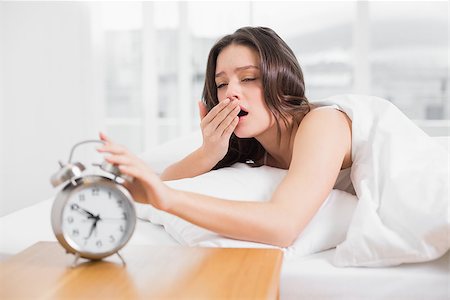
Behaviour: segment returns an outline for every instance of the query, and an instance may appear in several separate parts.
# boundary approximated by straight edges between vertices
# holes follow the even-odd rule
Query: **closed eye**
[[[246,82],[255,80],[257,78],[246,78],[242,80],[242,81]]]

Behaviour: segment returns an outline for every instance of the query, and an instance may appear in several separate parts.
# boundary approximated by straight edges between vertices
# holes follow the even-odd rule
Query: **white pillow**
[[[197,177],[165,182],[171,187],[176,189],[199,193],[231,200],[266,201],[270,199],[272,194],[288,171],[266,166],[252,168],[240,162],[230,167],[212,171]],[[319,211],[300,235],[293,245],[285,249],[286,256],[301,256],[333,248],[344,240],[357,201],[357,197],[341,190],[333,190],[323,204]],[[156,209],[150,205],[138,204],[136,206],[139,217],[164,226],[165,230],[182,245],[191,246],[218,247],[244,247],[275,247],[270,245],[230,239],[192,224],[178,217]],[[298,195],[301,197],[301,190]],[[228,188],[233,185],[233,189]]]

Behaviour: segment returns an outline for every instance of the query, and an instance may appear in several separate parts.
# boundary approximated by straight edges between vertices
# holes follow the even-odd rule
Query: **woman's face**
[[[262,85],[260,66],[260,59],[258,53],[251,48],[240,45],[231,44],[223,49],[218,55],[216,65],[215,79],[217,90],[217,96],[220,102],[226,99],[238,99],[241,110],[249,114],[239,117],[239,122],[234,132],[237,137],[244,138],[256,137],[264,132],[274,124],[274,117],[268,108],[264,99],[264,93]]]

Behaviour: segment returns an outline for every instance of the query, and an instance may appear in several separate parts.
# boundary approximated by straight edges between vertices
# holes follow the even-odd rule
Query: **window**
[[[108,129],[115,138],[137,152],[169,140],[198,128],[199,121],[197,103],[201,96],[208,52],[216,40],[242,26],[265,26],[273,28],[293,49],[303,69],[306,85],[306,92],[309,99],[318,99],[336,94],[357,92],[370,94],[389,99],[409,117],[424,127],[440,122],[441,130],[432,134],[448,135],[448,3],[444,2],[286,2],[238,2],[139,2],[103,3],[102,8],[104,34],[106,121]]]
[[[142,151],[143,147],[142,138],[143,111],[142,100],[142,79],[141,75],[142,61],[141,31],[142,25],[142,8],[139,2],[124,3],[116,2],[101,3],[99,16],[102,20],[96,20],[101,23],[104,61],[104,75],[105,115],[106,131],[117,140],[135,151]]]
[[[352,49],[353,45],[352,36],[352,31],[355,13],[355,2],[280,2],[275,5],[271,2],[253,2],[253,15],[254,23],[272,28],[280,35],[293,50],[303,70],[306,90],[306,96],[310,99],[318,99],[337,94],[350,92],[352,88]]]
[[[420,2],[378,2],[370,3],[370,58],[372,93],[390,100],[402,110],[409,118],[414,119],[436,120],[449,118],[448,107],[448,2]]]

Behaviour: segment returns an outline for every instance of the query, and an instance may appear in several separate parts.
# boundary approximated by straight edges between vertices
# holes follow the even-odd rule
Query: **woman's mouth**
[[[248,116],[248,112],[244,110],[241,108],[240,113],[239,111],[238,116],[241,120],[241,118],[246,116],[247,114]]]

